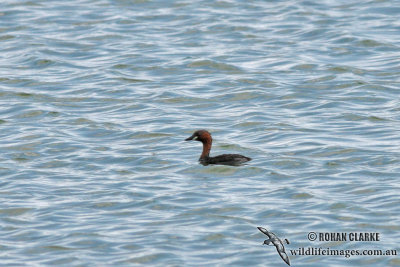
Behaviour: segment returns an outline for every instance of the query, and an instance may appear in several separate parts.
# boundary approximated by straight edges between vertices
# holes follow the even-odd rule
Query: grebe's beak
[[[185,141],[189,141],[194,139],[195,137],[194,133],[193,135],[185,139]]]

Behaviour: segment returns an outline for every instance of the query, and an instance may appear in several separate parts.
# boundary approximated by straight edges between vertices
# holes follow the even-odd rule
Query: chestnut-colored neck
[[[203,145],[203,149],[202,153],[200,157],[200,159],[208,158],[209,156],[210,151],[211,149],[212,141],[213,140],[210,139],[202,141]]]

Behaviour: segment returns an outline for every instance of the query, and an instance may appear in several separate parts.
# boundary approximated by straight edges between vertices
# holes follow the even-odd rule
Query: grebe
[[[184,140],[187,141],[193,140],[203,142],[203,150],[199,160],[201,164],[206,165],[210,164],[231,165],[236,166],[251,160],[251,158],[242,155],[236,154],[225,154],[214,157],[210,157],[209,154],[211,149],[212,143],[212,139],[211,135],[208,131],[204,130],[199,130],[195,132],[194,131],[193,135]]]

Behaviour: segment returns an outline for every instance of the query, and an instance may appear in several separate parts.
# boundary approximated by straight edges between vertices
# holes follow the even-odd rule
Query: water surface
[[[290,241],[285,250],[312,247],[347,249],[396,249],[399,254],[400,222],[399,172],[400,120],[399,88],[400,82],[400,10],[395,1],[228,1],[185,1],[118,0],[30,1],[4,0],[0,5],[0,259],[3,266],[206,266],[285,266],[274,248],[260,245],[266,237],[255,228],[261,226]],[[400,266],[399,256],[293,256],[289,254],[292,266]],[[200,143],[183,141],[196,129],[209,129],[214,138],[212,154],[238,153],[254,158],[249,164],[240,167],[222,166],[202,166],[197,161],[201,151]],[[312,242],[307,239],[308,232],[380,232],[380,242]]]

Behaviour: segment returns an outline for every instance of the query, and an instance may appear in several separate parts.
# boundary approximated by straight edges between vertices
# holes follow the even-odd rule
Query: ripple
[[[260,245],[265,238],[255,227],[262,226],[291,241],[292,245],[308,247],[307,232],[380,232],[385,240],[372,249],[392,249],[398,247],[398,235],[399,111],[398,103],[399,49],[397,8],[389,1],[346,2],[200,1],[98,1],[77,0],[46,5],[37,1],[6,0],[2,3],[0,35],[2,56],[0,60],[0,130],[1,163],[0,210],[1,232],[2,264],[7,266],[36,265],[125,265],[180,266],[189,265],[260,266],[267,261],[271,264],[283,264],[275,250]],[[213,153],[240,153],[254,158],[249,164],[238,167],[202,165],[197,160],[202,146],[182,141],[193,131],[202,127],[213,132]],[[398,264],[393,257],[353,257],[349,258],[297,256],[290,259],[297,266],[385,266]],[[349,250],[355,244],[332,242],[324,245]],[[355,249],[367,249],[375,244],[364,243]]]
[[[224,71],[232,72],[236,73],[240,73],[241,72],[239,68],[232,65],[218,62],[210,60],[197,60],[199,61],[195,61],[187,65],[188,67],[193,68],[200,68],[207,69],[207,68]]]

